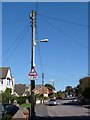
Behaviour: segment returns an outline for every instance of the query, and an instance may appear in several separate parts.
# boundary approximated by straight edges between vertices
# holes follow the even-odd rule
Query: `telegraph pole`
[[[30,18],[32,21],[32,44],[31,48],[32,46],[32,51],[31,56],[32,54],[31,59],[31,71],[34,67],[35,69],[35,47],[36,43],[35,38],[35,21],[36,11],[32,10],[32,12],[29,17],[30,17]],[[35,85],[35,81],[33,78],[31,81],[31,118],[35,116],[35,100],[34,91]]]
[[[43,104],[44,102],[44,73],[42,73],[42,81],[43,93]]]
[[[35,100],[34,91],[35,85],[35,81],[38,77],[38,75],[35,70],[35,48],[36,44],[35,35],[35,23],[36,11],[32,10],[32,12],[29,16],[32,21],[32,26],[31,24],[32,28],[32,42],[31,46],[32,44],[31,49],[32,47],[31,56],[31,70],[29,74],[29,77],[31,81],[31,116],[32,120],[33,120],[33,119],[35,116],[35,104],[36,104]],[[40,42],[48,42],[48,39],[42,39],[44,40],[40,40]],[[30,119],[30,116],[29,117]]]

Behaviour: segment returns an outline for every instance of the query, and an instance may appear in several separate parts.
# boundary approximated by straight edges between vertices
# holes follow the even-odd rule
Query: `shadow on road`
[[[64,103],[61,105],[75,105],[76,107],[76,105],[80,106],[83,105],[77,102],[70,102],[68,103]]]
[[[72,116],[62,117],[43,117],[37,116],[34,118],[30,118],[30,120],[90,120],[90,116],[76,116],[70,117]]]

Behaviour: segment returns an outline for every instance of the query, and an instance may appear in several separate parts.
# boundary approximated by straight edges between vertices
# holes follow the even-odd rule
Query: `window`
[[[3,84],[3,80],[2,79],[1,84]]]
[[[0,84],[2,85],[3,84],[3,80],[0,80]]]
[[[10,80],[7,80],[7,85],[10,86]]]
[[[0,81],[1,85],[3,85],[3,80]]]

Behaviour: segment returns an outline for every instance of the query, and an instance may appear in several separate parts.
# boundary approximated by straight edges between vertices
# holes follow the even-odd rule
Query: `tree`
[[[65,90],[65,92],[67,92],[70,97],[71,92],[73,92],[73,90],[72,86],[67,86]]]
[[[76,96],[78,96],[79,92],[79,85],[76,85],[78,86],[74,88],[74,90],[73,94]]]
[[[47,87],[49,89],[56,89],[50,84],[46,84],[45,87]]]
[[[5,88],[7,89],[3,92],[5,93],[2,93],[2,102],[4,103],[8,103],[10,99],[10,101],[11,101],[13,97],[11,94],[11,89],[9,88]]]
[[[89,87],[85,88],[85,89],[83,93],[83,97],[89,99],[90,99],[90,87]]]
[[[58,91],[56,95],[56,97],[60,97],[64,98],[65,96],[65,91]]]
[[[85,77],[79,80],[80,81],[79,90],[79,94],[83,95],[83,93],[85,90],[85,89],[90,87],[90,77]]]

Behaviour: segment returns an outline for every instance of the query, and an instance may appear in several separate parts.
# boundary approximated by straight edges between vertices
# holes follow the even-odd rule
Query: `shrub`
[[[16,98],[16,99],[18,103],[18,104],[22,104],[26,103],[26,99],[28,99],[30,103],[30,96],[23,96],[21,97]]]
[[[11,115],[5,114],[4,114],[1,120],[11,120]]]
[[[90,99],[90,87],[89,87],[85,88],[85,89],[83,93],[83,97],[89,99]]]

